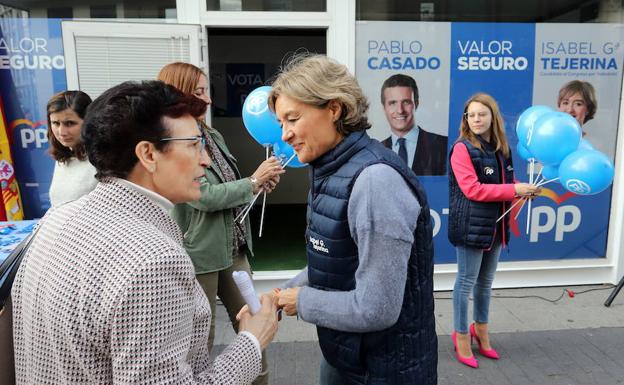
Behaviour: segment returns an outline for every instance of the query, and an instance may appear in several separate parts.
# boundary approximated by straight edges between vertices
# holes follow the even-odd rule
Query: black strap
[[[32,242],[38,230],[39,226],[24,239],[17,246],[2,263],[0,266],[0,312],[4,307],[4,306],[10,295],[12,286],[19,267],[23,258]]]

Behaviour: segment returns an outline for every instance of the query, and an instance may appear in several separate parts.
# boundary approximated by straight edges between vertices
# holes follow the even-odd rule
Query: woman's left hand
[[[287,315],[292,316],[297,315],[297,301],[300,287],[291,288],[282,290],[278,293],[276,295],[278,299],[278,305]]]
[[[267,193],[271,193],[275,188],[279,182],[280,180],[280,176],[276,175],[268,181],[263,184],[262,187],[263,192]]]

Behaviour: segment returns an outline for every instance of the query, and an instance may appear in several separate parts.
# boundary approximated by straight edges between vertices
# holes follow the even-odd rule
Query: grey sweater
[[[308,286],[307,268],[285,284],[284,287],[302,286],[298,296],[297,306],[298,314],[303,320],[320,326],[347,332],[367,332],[385,329],[396,323],[401,310],[406,281],[407,265],[414,240],[413,235],[421,208],[415,196],[401,175],[389,166],[382,164],[375,164],[364,169],[355,181],[348,205],[348,221],[351,234],[358,248],[359,265],[355,274],[356,288],[350,291],[324,291],[315,289]]]

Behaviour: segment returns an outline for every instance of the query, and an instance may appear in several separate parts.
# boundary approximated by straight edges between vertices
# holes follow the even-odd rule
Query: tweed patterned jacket
[[[211,363],[207,349],[211,315],[209,304],[195,277],[192,262],[182,246],[182,237],[179,228],[164,209],[140,192],[125,186],[112,178],[98,184],[95,190],[78,200],[49,211],[42,220],[40,230],[21,265],[13,287],[14,333],[16,380],[20,384],[250,384],[261,371],[261,358],[254,342],[243,333]]]

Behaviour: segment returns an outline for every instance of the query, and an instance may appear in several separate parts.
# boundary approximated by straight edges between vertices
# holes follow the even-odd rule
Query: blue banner
[[[404,120],[413,119],[412,127],[419,127],[420,136],[425,131],[448,138],[447,152],[458,137],[461,118],[465,101],[476,92],[487,92],[497,100],[505,123],[506,132],[513,155],[515,174],[518,181],[529,182],[529,165],[515,153],[517,138],[515,128],[518,116],[531,105],[546,105],[555,110],[560,109],[558,97],[561,89],[572,80],[591,82],[596,90],[598,109],[590,121],[581,124],[586,140],[613,160],[614,156],[621,89],[624,33],[621,25],[599,24],[449,23],[407,22],[367,22],[356,23],[356,75],[370,102],[371,135],[381,141],[404,129],[393,123],[392,110],[379,98],[386,95],[382,85],[396,75],[404,75],[414,80],[418,88],[413,93],[412,110],[398,116]],[[510,216],[511,246],[500,256],[503,261],[572,259],[577,258],[605,258],[611,198],[611,188],[592,196],[576,196],[554,181],[544,186],[542,194],[531,203],[530,220],[527,206],[517,216],[514,210]],[[447,238],[448,216],[448,179],[446,175],[419,175],[429,199],[434,229],[435,263],[456,263],[455,251]],[[539,164],[531,177],[537,177]]]
[[[55,93],[66,90],[65,63],[63,54],[60,19],[3,19],[0,23],[0,94],[4,102],[14,164],[24,207],[26,218],[40,218],[50,206],[48,193],[53,171],[54,163],[48,153],[46,107],[48,99]]]

